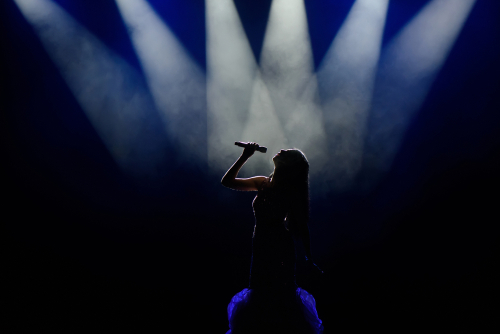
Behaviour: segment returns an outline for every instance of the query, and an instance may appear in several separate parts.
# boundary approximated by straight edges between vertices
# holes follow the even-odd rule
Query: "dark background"
[[[226,306],[232,296],[248,284],[253,224],[252,193],[235,193],[219,185],[220,175],[211,175],[204,165],[176,165],[160,175],[156,186],[142,184],[123,173],[109,154],[35,34],[12,0],[1,3],[1,98],[3,246],[3,285],[9,332],[158,332],[181,326],[177,332],[224,333],[227,329]],[[406,131],[402,146],[388,172],[371,191],[343,191],[312,198],[310,228],[316,263],[326,272],[321,279],[307,277],[298,263],[298,282],[316,297],[318,311],[328,333],[370,331],[406,332],[415,328],[452,331],[467,328],[473,331],[498,321],[498,283],[498,200],[500,156],[500,79],[499,1],[478,0],[422,107]],[[59,5],[138,70],[142,70],[114,1],[57,0]],[[205,70],[205,25],[203,0],[149,1],[195,59]],[[316,67],[320,62],[354,1],[306,1],[308,19]],[[271,0],[234,0],[256,57],[260,54]],[[383,40],[384,46],[428,1],[391,0]],[[172,147],[166,154],[173,162],[177,153]]]

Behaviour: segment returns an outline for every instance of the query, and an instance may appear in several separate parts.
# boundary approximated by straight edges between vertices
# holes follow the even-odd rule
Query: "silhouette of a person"
[[[309,164],[304,154],[298,149],[282,150],[273,157],[274,171],[269,177],[261,176],[246,178],[236,178],[242,166],[254,153],[259,144],[251,143],[244,150],[242,154],[226,173],[222,179],[222,184],[231,189],[245,191],[258,191],[257,195],[253,201],[255,224],[252,242],[252,259],[249,288],[245,288],[234,296],[228,306],[228,317],[230,330],[225,334],[258,333],[323,333],[322,321],[318,317],[313,296],[295,284],[295,264],[296,256],[294,242],[294,237],[302,242],[306,255],[306,261],[319,270],[311,261],[311,251],[308,224],[309,212]]]

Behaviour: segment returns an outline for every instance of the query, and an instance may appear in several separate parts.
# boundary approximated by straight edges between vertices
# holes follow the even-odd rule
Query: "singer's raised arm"
[[[245,162],[252,156],[255,151],[255,148],[259,146],[256,144],[245,148],[242,154],[234,164],[228,170],[223,177],[221,181],[222,185],[231,189],[245,191],[258,191],[266,178],[265,176],[257,176],[249,178],[237,178],[237,174]]]

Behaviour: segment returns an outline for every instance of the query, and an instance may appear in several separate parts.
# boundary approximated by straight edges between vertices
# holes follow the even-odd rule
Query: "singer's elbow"
[[[236,183],[234,179],[227,178],[223,178],[221,181],[221,184],[225,187],[231,189],[233,189],[238,190],[236,189],[237,181]]]

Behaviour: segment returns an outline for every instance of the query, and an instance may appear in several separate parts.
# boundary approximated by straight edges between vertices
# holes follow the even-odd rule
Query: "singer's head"
[[[291,149],[287,150],[282,150],[272,158],[275,166],[273,174],[271,176],[271,186],[284,196],[289,200],[290,209],[287,215],[286,224],[287,229],[293,232],[300,230],[299,225],[308,223],[309,209],[309,163],[303,152],[297,149]]]
[[[309,165],[308,161],[303,152],[297,149],[288,149],[286,150],[281,150],[273,157],[273,161],[276,168],[285,169],[294,169],[301,170],[308,169]]]
[[[304,153],[297,149],[290,149],[286,150],[282,150],[273,157],[273,161],[275,166],[272,178],[275,185],[284,186],[297,186],[300,184],[308,184],[309,163]]]

